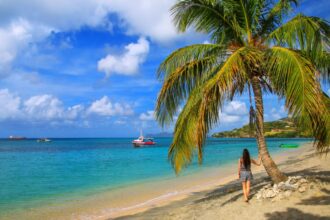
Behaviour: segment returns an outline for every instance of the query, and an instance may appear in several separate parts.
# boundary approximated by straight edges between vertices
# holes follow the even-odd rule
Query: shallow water
[[[11,141],[7,140],[0,140],[0,213],[4,213],[10,209],[24,210],[42,204],[51,204],[59,200],[63,200],[78,195],[82,197],[104,190],[118,189],[139,182],[148,182],[155,179],[176,178],[198,172],[202,172],[210,168],[227,164],[238,159],[244,147],[248,148],[252,155],[256,156],[257,152],[255,139],[231,139],[225,138],[219,139],[209,138],[204,149],[204,160],[202,166],[198,166],[196,161],[184,171],[180,176],[176,177],[167,158],[167,151],[172,139],[168,138],[156,138],[157,145],[140,148],[133,148],[131,144],[132,138],[109,138],[103,139],[55,139],[49,143],[39,143],[34,140]],[[282,143],[293,143],[301,144],[311,139],[268,139],[267,142],[270,152],[287,151],[278,146]]]

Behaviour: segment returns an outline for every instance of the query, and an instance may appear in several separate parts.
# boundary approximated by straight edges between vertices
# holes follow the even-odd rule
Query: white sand
[[[240,183],[233,179],[224,186],[220,185],[212,189],[196,193],[191,193],[189,197],[179,201],[173,202],[168,205],[147,210],[147,211],[133,215],[124,216],[118,219],[203,219],[207,220],[220,219],[264,219],[273,220],[278,219],[283,220],[290,219],[330,219],[330,158],[322,158],[315,154],[310,144],[302,148],[298,151],[289,153],[289,155],[278,157],[275,159],[279,164],[280,169],[289,175],[298,175],[314,177],[323,183],[319,185],[316,185],[313,189],[309,189],[303,193],[297,192],[293,193],[291,197],[280,201],[259,201],[253,196],[259,188],[270,182],[263,171],[255,172],[255,181],[251,192],[252,198],[248,204],[243,201],[242,193]]]

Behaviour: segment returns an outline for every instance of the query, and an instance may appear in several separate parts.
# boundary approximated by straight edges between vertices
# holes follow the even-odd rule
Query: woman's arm
[[[251,161],[252,163],[258,166],[262,165],[261,164],[261,158],[259,154],[258,159],[258,161],[255,161],[253,158]]]
[[[238,162],[238,177],[240,178],[241,162],[241,159],[239,159]]]

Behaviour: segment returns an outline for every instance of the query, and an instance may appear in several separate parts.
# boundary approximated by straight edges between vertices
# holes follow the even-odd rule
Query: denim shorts
[[[242,182],[249,181],[253,180],[253,176],[251,171],[240,171],[240,179]]]

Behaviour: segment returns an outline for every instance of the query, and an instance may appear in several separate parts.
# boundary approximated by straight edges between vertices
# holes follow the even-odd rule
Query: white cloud
[[[149,51],[149,42],[145,38],[141,37],[137,43],[131,43],[125,46],[125,52],[120,55],[113,55],[109,54],[98,62],[98,70],[104,72],[108,78],[112,74],[132,75],[136,74],[138,70],[140,65],[144,62],[147,55]]]
[[[50,31],[50,29],[42,25],[38,24],[32,24],[28,21],[22,18],[18,18],[3,26],[0,26],[0,74],[6,76],[11,69],[11,63],[15,58],[18,52],[26,47],[30,42],[39,40],[46,36]]]
[[[33,119],[44,120],[49,120],[63,118],[64,114],[64,110],[63,103],[57,98],[47,94],[45,95],[33,96],[24,102],[24,106],[23,111]]]
[[[272,120],[277,120],[281,118],[283,118],[287,116],[287,112],[284,105],[283,105],[279,108],[272,108],[270,112],[265,114],[265,118],[267,121]]]
[[[94,114],[104,116],[127,115],[131,115],[133,114],[133,110],[130,105],[117,103],[112,103],[107,96],[105,96],[100,99],[93,102],[89,108],[87,110],[87,114]]]
[[[54,30],[66,30],[79,28],[83,25],[96,26],[106,22],[105,17],[109,10],[107,4],[108,0],[93,1],[95,0],[69,0],[71,1],[63,0],[58,0],[55,2],[51,1],[37,0],[24,1],[18,0],[12,0],[10,1],[5,1],[1,3],[0,12],[0,18],[2,23],[10,23],[13,19],[21,17],[28,20],[33,23],[46,24]]]
[[[145,113],[141,113],[139,117],[140,120],[145,121],[154,121],[155,119],[155,112],[153,111],[148,111]]]
[[[127,123],[125,120],[117,120],[113,123],[119,125],[123,125]]]
[[[244,102],[236,101],[230,101],[224,108],[224,112],[231,115],[246,115],[248,112],[246,105]]]
[[[83,105],[79,104],[80,105],[75,105],[71,107],[68,108],[66,114],[66,118],[71,119],[75,119],[79,117],[83,114],[85,109]]]
[[[33,96],[24,101],[18,96],[13,94],[7,89],[2,89],[0,92],[0,121],[11,119],[23,121],[36,122],[51,122],[54,124],[60,124],[62,123],[71,124],[79,119],[88,120],[88,116],[92,114],[103,116],[116,116],[120,115],[124,116],[134,114],[133,110],[129,104],[111,103],[107,96],[95,101],[87,108],[86,108],[81,104],[65,107],[62,101],[56,97],[48,94]],[[124,120],[117,120],[116,124],[123,124]]]
[[[225,124],[229,124],[239,122],[243,122],[245,123],[248,112],[245,102],[237,101],[231,101],[225,105],[222,111],[222,112],[219,113],[219,117],[220,123]]]
[[[219,116],[220,120],[220,123],[233,123],[238,122],[242,120],[242,117],[241,117],[237,115],[232,115],[222,112],[219,114],[220,118]]]
[[[0,112],[0,120],[17,117],[18,114],[19,116],[20,111],[20,107],[21,101],[20,97],[17,96],[10,93],[8,89],[4,89],[0,90],[0,107],[1,105]]]
[[[64,107],[62,102],[57,98],[51,95],[46,94],[42,95],[33,96],[24,101],[18,96],[13,94],[7,89],[2,89],[4,90],[0,90],[0,106],[1,104],[0,113],[0,120],[15,119],[19,120],[34,121],[74,120],[79,117],[84,109],[82,105],[77,105],[67,108]]]
[[[110,0],[107,5],[110,11],[117,13],[121,19],[123,19],[125,25],[129,34],[135,34],[139,35],[148,36],[157,41],[162,42],[167,42],[174,39],[178,38],[178,35],[176,29],[173,24],[170,9],[176,1],[174,0],[139,0],[135,0],[133,4],[131,0]]]
[[[0,74],[5,75],[9,73],[11,69],[11,64],[14,60],[19,52],[27,48],[29,44],[43,40],[53,32],[58,32],[71,30],[75,30],[83,26],[101,26],[108,29],[110,21],[108,21],[106,17],[109,11],[106,0],[99,1],[89,0],[82,1],[78,0],[57,0],[56,3],[52,1],[34,0],[26,1],[12,0],[1,2],[0,9]]]
[[[130,0],[69,0],[59,0],[55,1],[33,0],[25,1],[15,0],[1,2],[0,9],[0,59],[1,73],[7,72],[11,68],[11,64],[19,52],[25,49],[29,45],[44,39],[53,32],[59,32],[76,30],[84,26],[99,27],[111,31],[114,24],[109,19],[108,15],[113,12],[120,18],[121,26],[125,28],[127,34],[131,34],[149,37],[153,40],[160,42],[168,42],[178,38],[179,36],[172,22],[172,17],[169,10],[176,0],[137,0],[133,2]]]

